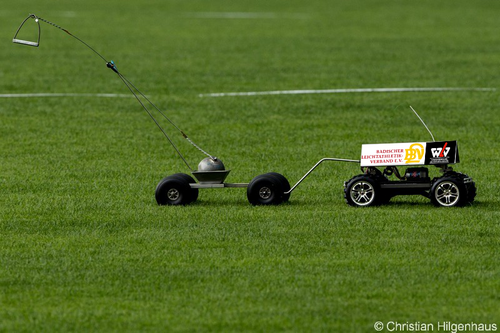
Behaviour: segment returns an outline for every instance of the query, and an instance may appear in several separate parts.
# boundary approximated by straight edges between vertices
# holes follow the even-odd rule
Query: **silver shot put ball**
[[[204,158],[199,164],[198,167],[198,171],[212,171],[225,170],[225,169],[224,165],[220,159],[207,157],[208,158]]]

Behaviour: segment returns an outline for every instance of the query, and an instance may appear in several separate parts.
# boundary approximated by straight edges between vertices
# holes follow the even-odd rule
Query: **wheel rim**
[[[266,200],[270,198],[272,194],[272,190],[268,187],[264,187],[266,186],[260,188],[259,193],[260,198]]]
[[[177,189],[173,188],[172,188],[167,191],[167,196],[169,200],[174,201],[178,200],[180,196],[180,193]]]
[[[372,184],[368,182],[364,181],[359,181],[355,183],[351,186],[350,196],[353,202],[357,205],[362,206],[366,206],[372,203],[375,197],[375,192]]]
[[[435,197],[439,204],[443,206],[452,206],[456,204],[459,200],[460,192],[457,185],[449,180],[444,182],[440,183],[435,191]]]

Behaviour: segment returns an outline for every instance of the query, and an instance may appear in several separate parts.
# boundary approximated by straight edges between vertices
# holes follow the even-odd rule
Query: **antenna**
[[[410,107],[411,109],[422,123],[427,130],[431,136],[433,141],[435,142],[436,141],[432,133],[427,126],[420,116],[418,114],[410,104]]]

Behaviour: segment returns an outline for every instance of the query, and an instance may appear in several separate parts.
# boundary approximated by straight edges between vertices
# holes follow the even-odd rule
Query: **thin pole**
[[[415,110],[414,110],[412,106],[410,104],[410,107],[411,109],[422,123],[427,130],[431,136],[433,141],[435,142],[436,141],[432,133],[429,129],[425,123]]]

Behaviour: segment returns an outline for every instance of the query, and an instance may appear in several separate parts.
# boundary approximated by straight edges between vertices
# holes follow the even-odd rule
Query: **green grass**
[[[396,197],[386,206],[364,209],[351,208],[343,202],[343,182],[360,172],[357,165],[325,163],[292,194],[290,203],[276,207],[251,207],[243,189],[201,190],[198,202],[186,207],[158,207],[154,199],[154,187],[164,176],[187,169],[135,100],[79,97],[0,99],[0,331],[304,331],[373,332],[374,321],[425,322],[496,322],[500,319],[499,220],[500,115],[498,91],[277,96],[202,98],[198,94],[214,92],[380,87],[500,87],[498,1],[251,1],[115,1],[57,2],[24,0],[0,9],[0,93],[127,93],[126,89],[99,58],[57,29],[42,24],[42,44],[38,50],[9,43],[20,21],[31,11],[64,27],[116,62],[119,69],[169,115],[188,135],[232,169],[228,182],[247,182],[259,174],[277,170],[294,183],[321,157],[359,158],[362,143],[428,141],[428,134],[407,106],[415,106],[439,140],[459,140],[461,162],[455,169],[473,176],[479,191],[473,206],[456,209],[436,209],[423,197]],[[198,12],[252,12],[275,13],[275,18],[249,19],[194,18]],[[174,132],[169,132],[194,167],[204,157]]]

